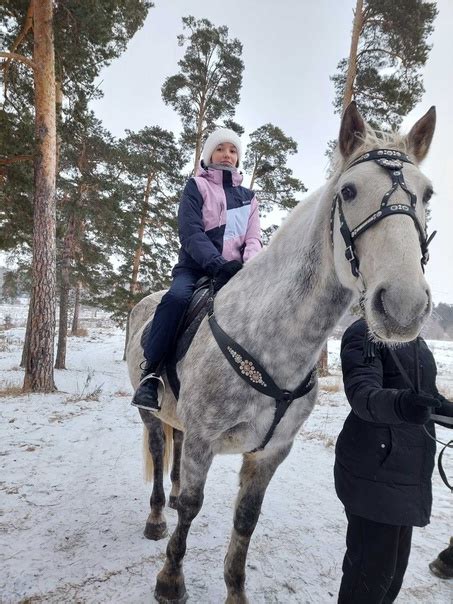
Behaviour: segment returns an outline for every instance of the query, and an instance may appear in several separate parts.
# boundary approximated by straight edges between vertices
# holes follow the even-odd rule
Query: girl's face
[[[236,167],[238,162],[238,155],[236,147],[230,143],[220,143],[216,148],[212,155],[211,159],[211,163],[216,164],[227,165],[232,167]]]

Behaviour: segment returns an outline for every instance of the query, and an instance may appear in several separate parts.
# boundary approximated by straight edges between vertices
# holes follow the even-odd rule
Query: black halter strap
[[[262,365],[255,360],[253,356],[232,339],[219,325],[214,314],[214,296],[210,297],[208,311],[208,318],[212,333],[219,347],[230,364],[239,376],[253,388],[263,394],[275,399],[275,409],[273,421],[261,444],[249,453],[252,453],[263,450],[272,437],[277,426],[291,404],[294,400],[306,395],[312,390],[315,384],[316,368],[312,369],[299,386],[293,391],[283,390],[278,387]]]
[[[421,224],[416,212],[417,196],[409,190],[405,182],[403,172],[404,163],[414,164],[407,155],[399,151],[386,149],[378,149],[364,154],[348,165],[345,171],[364,162],[373,161],[379,165],[388,172],[392,182],[391,188],[386,192],[381,201],[380,208],[350,231],[343,211],[341,194],[336,194],[333,200],[330,221],[330,228],[331,240],[333,246],[333,233],[335,212],[338,207],[340,230],[346,247],[345,256],[350,263],[352,273],[356,277],[360,277],[359,262],[353,242],[368,229],[384,218],[396,214],[403,214],[411,217],[418,231],[422,255],[421,261],[423,269],[429,259],[428,246],[437,231],[434,231],[428,239],[425,227]],[[389,204],[389,200],[398,187],[402,188],[408,196],[409,204]]]

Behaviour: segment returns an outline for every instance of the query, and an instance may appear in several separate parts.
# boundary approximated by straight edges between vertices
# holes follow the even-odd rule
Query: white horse
[[[252,374],[255,383],[271,377],[280,388],[292,392],[311,371],[330,332],[355,299],[359,299],[370,330],[377,340],[404,342],[416,338],[431,310],[430,290],[424,276],[421,259],[426,260],[425,206],[433,188],[418,166],[428,152],[435,126],[435,108],[431,108],[413,127],[407,136],[376,134],[365,124],[353,102],[343,116],[338,143],[339,155],[336,169],[325,185],[296,207],[275,235],[268,247],[255,257],[219,292],[215,300],[215,319],[222,329],[248,352],[227,359],[214,338],[209,320],[204,319],[187,354],[177,366],[181,387],[178,402],[166,387],[159,418],[163,423],[184,432],[177,526],[168,543],[166,562],[157,577],[155,596],[160,603],[181,603],[187,599],[182,566],[188,532],[201,507],[207,473],[215,454],[244,454],[230,544],[223,564],[228,603],[245,604],[245,567],[247,551],[269,480],[290,451],[294,438],[316,403],[317,387],[292,402],[287,400],[284,414],[265,447],[261,448],[275,417],[276,400],[260,392],[241,378],[231,365],[256,360],[268,373]],[[139,337],[164,292],[147,296],[132,310],[127,358],[132,382],[137,387],[143,354]],[[150,448],[158,461],[154,477],[161,480],[164,433],[159,421],[146,412],[140,412],[150,431]],[[153,539],[163,535],[165,528],[163,490],[154,497],[149,523]]]

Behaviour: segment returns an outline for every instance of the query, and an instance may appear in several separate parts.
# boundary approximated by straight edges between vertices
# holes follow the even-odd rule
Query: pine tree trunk
[[[55,366],[56,369],[66,369],[65,365],[67,342],[69,303],[70,281],[71,261],[74,256],[75,238],[75,223],[76,219],[73,214],[69,220],[67,231],[64,241],[63,248],[61,270],[60,300],[59,309],[59,327],[57,351]]]
[[[328,348],[327,341],[325,345],[323,348],[317,364],[318,374],[320,377],[324,377],[328,375],[329,375],[328,364]]]
[[[154,173],[150,171],[147,178],[147,182],[143,198],[140,220],[137,238],[137,244],[134,255],[131,280],[129,290],[133,297],[136,292],[137,294],[138,284],[138,277],[143,246],[143,242],[145,227],[147,221],[148,215],[149,200],[151,189],[151,185],[154,179]]]
[[[201,102],[200,111],[197,122],[197,129],[195,145],[195,158],[194,162],[193,175],[196,175],[198,168],[200,164],[200,160],[202,151],[203,135],[203,122],[205,113],[204,102],[204,95]]]
[[[55,328],[56,256],[55,228],[56,224],[55,191],[56,165],[56,123],[54,50],[53,39],[53,0],[41,0],[34,3],[34,45],[35,121],[36,151],[34,171],[34,213],[32,278],[33,284],[30,343],[24,382],[24,389],[36,392],[50,392],[55,390],[53,369]]]
[[[74,311],[72,323],[71,334],[72,336],[76,336],[78,332],[79,328],[80,303],[80,293],[81,285],[79,281],[78,281],[75,288],[75,292]]]
[[[350,52],[348,63],[348,68],[345,85],[343,101],[343,112],[353,99],[354,95],[354,83],[357,71],[357,52],[359,39],[363,24],[363,0],[357,0],[356,4],[351,41]]]
[[[255,163],[253,170],[252,176],[251,179],[249,186],[249,189],[253,189],[254,184],[256,176],[256,174],[257,164]]]
[[[131,310],[130,309],[127,316],[126,329],[125,338],[125,342],[123,354],[123,361],[126,361],[126,353],[129,339],[130,331],[129,324],[129,320],[131,312]]]
[[[27,322],[24,343],[22,351],[22,355],[20,363],[20,367],[25,368],[27,363],[28,354],[30,343],[31,321],[32,310],[33,306],[32,301],[32,294],[30,296],[29,306],[27,316]]]
[[[137,246],[135,250],[134,255],[131,279],[129,291],[131,295],[131,299],[129,303],[127,322],[126,327],[125,344],[123,354],[123,360],[126,360],[126,352],[129,334],[129,315],[135,303],[133,298],[138,291],[138,278],[143,245],[144,232],[148,216],[149,199],[151,190],[151,185],[154,179],[154,172],[149,172],[143,199],[139,227],[137,237]]]

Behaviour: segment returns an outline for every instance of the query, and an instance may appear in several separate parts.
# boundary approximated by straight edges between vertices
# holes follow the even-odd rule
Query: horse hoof
[[[144,532],[144,536],[148,539],[153,540],[158,540],[162,539],[168,535],[167,526],[165,522],[157,524],[154,524],[147,522],[145,526]]]
[[[156,586],[154,593],[155,600],[160,604],[184,604],[188,599],[188,595],[185,588],[184,580],[179,582],[177,581],[170,583],[164,582],[157,577]]]
[[[178,499],[176,496],[170,495],[169,500],[168,506],[173,509],[177,510],[177,503]]]

